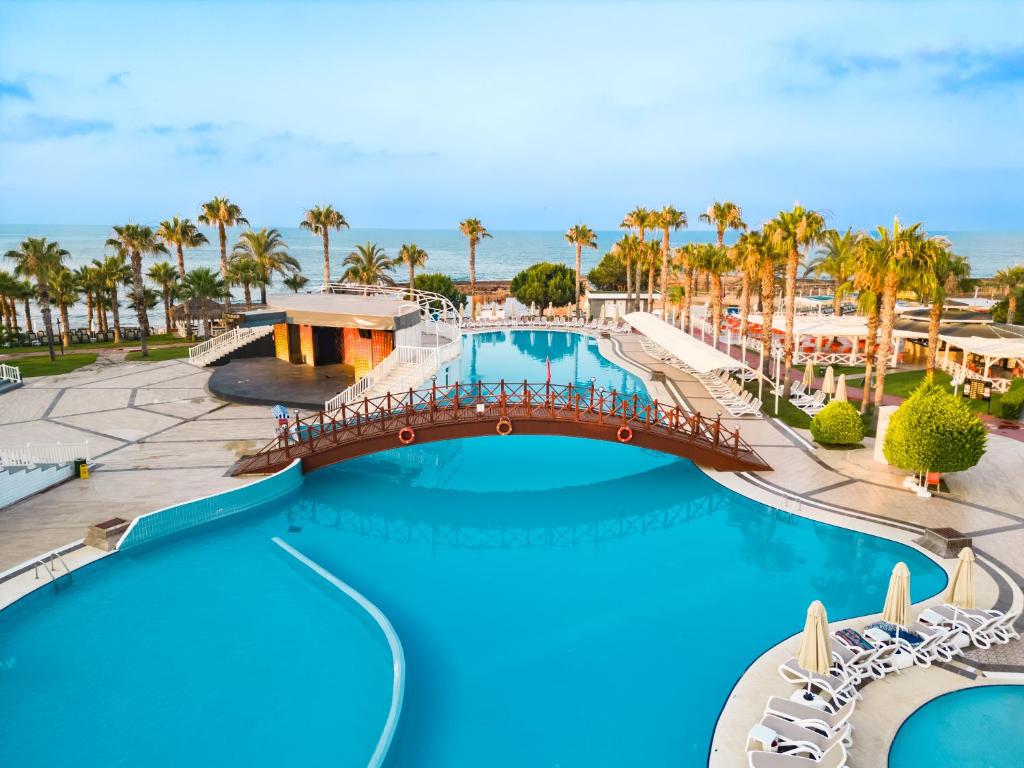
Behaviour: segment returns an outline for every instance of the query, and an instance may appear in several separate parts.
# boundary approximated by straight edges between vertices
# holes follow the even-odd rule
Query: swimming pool
[[[389,766],[703,766],[718,713],[736,679],[758,653],[801,628],[807,603],[821,597],[833,619],[879,610],[893,563],[903,559],[912,570],[915,601],[940,590],[946,575],[926,557],[902,545],[787,515],[727,491],[686,461],[629,446],[568,438],[511,435],[415,445],[312,472],[294,498],[103,560],[76,575],[73,587],[57,594],[43,589],[0,614],[0,762],[5,768],[60,760],[71,743],[79,765],[180,765],[187,762],[264,765],[364,765],[386,715],[391,682],[387,647],[363,616],[281,552],[270,540],[276,535],[361,591],[387,614],[405,646],[407,675],[403,713],[388,761]],[[467,337],[464,366],[474,377],[542,380],[550,357],[553,378],[622,389],[643,383],[600,357],[592,341],[574,334],[501,332]]]
[[[1024,686],[995,685],[967,689],[942,696],[926,704],[907,719],[901,727],[891,747],[889,765],[894,768],[1016,768],[1024,762]]]

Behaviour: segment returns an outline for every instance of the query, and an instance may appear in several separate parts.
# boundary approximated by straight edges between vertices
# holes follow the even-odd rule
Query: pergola
[[[949,351],[952,345],[963,351],[961,366],[967,368],[968,355],[976,355],[984,360],[984,368],[983,377],[988,378],[993,364],[1002,359],[1024,359],[1024,334],[1000,336],[986,336],[972,335],[968,336],[940,333],[939,339],[946,344],[947,360],[950,356]]]
[[[854,365],[865,360],[860,348],[860,344],[867,336],[867,323],[866,318],[856,315],[833,316],[823,315],[795,315],[794,320],[794,363],[810,361],[816,364],[843,364]],[[785,332],[785,315],[777,314],[772,317],[772,328],[777,335]],[[749,320],[751,324],[760,325],[764,322],[763,315],[751,314]],[[848,343],[840,343],[823,349],[826,339],[846,339]]]

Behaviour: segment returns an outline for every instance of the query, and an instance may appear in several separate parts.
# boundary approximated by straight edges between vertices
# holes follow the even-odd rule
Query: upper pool
[[[387,711],[390,668],[385,644],[357,612],[283,555],[270,539],[277,535],[365,594],[389,616],[404,645],[408,672],[403,713],[387,764],[397,766],[704,766],[715,720],[736,678],[760,652],[801,628],[808,602],[823,598],[833,619],[880,610],[892,564],[903,559],[913,572],[913,600],[939,592],[946,576],[931,560],[905,546],[785,514],[731,493],[686,461],[629,446],[568,438],[512,435],[409,446],[313,472],[293,499],[119,555],[77,573],[73,587],[56,594],[43,589],[0,614],[0,764],[8,768],[60,761],[71,743],[82,766],[211,764],[364,766]],[[601,358],[589,340],[563,333],[475,334],[463,363],[477,377],[542,380],[550,357],[553,378],[624,389],[640,382]]]
[[[889,765],[893,768],[1018,768],[1024,763],[1024,686],[995,685],[968,689],[942,696],[928,703],[912,715],[901,727],[891,747]]]

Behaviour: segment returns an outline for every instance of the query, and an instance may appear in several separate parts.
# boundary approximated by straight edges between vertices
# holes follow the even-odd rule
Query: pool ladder
[[[36,579],[40,579],[39,572],[39,567],[42,566],[45,571],[50,577],[56,592],[60,589],[60,579],[66,576],[68,581],[72,580],[71,571],[58,551],[42,557],[36,561],[34,573]],[[58,576],[53,562],[58,561],[64,568],[64,573]]]

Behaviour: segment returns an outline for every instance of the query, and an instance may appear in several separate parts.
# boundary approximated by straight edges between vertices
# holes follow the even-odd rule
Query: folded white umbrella
[[[812,363],[809,359],[805,366],[803,377],[803,382],[805,391],[809,392],[813,389],[814,381],[814,372]]]
[[[846,374],[841,374],[838,378],[833,399],[842,402],[847,402],[848,398],[847,395]]]
[[[833,366],[828,366],[825,373],[822,384],[822,390],[827,394],[832,395],[835,391],[835,376]]]
[[[829,639],[827,614],[823,605],[820,601],[815,600],[809,607],[797,657],[797,664],[805,670],[822,675],[829,674],[831,663],[831,651]],[[808,696],[810,693],[811,683],[808,679]]]

